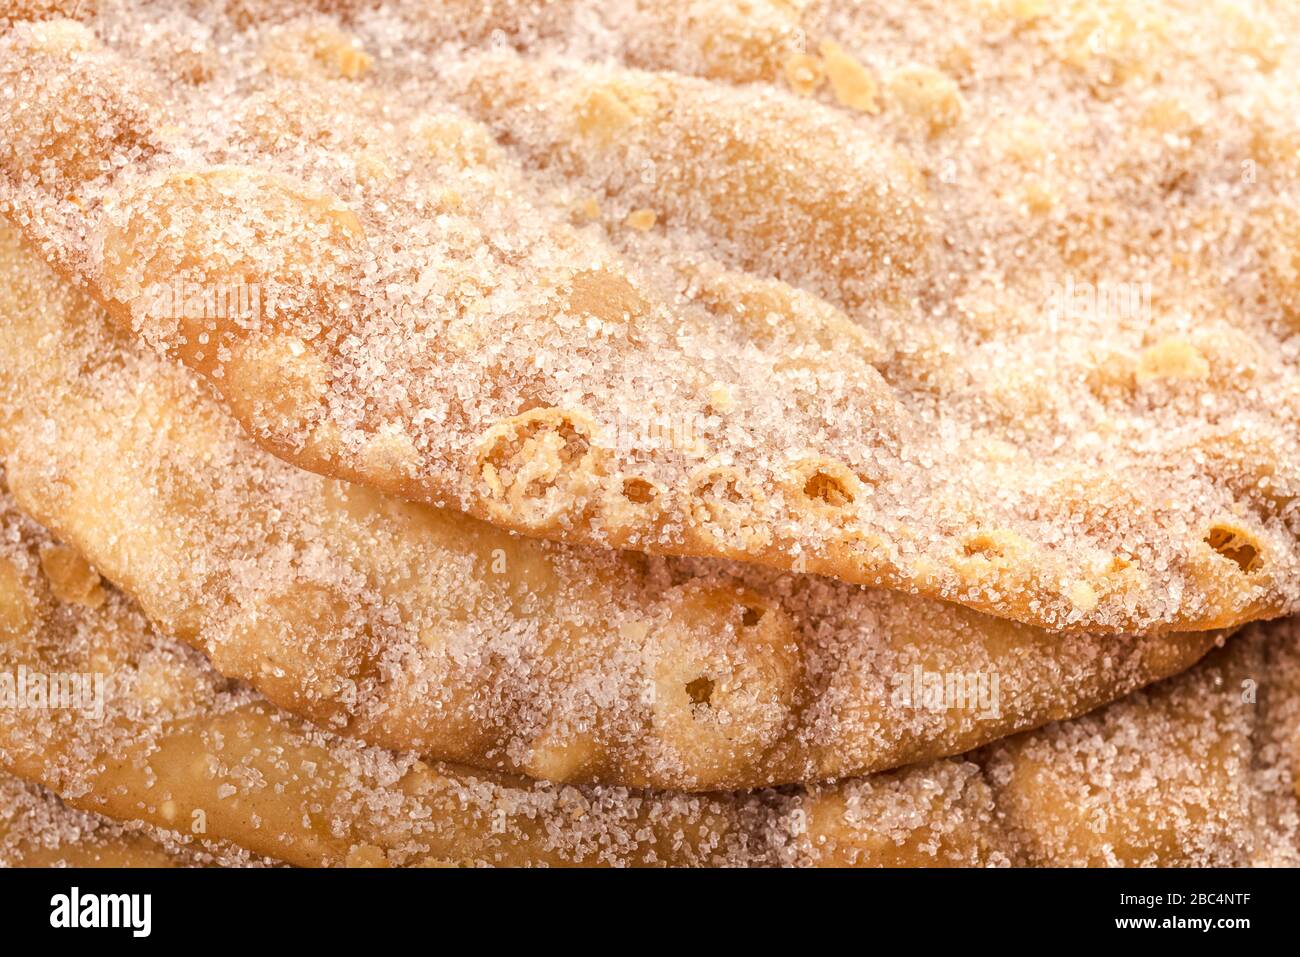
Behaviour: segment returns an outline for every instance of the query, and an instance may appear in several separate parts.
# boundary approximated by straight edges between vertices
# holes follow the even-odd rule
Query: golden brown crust
[[[0,772],[0,867],[86,867],[90,868],[244,866],[264,866],[269,863],[234,847],[213,842],[185,841],[148,826],[121,822],[69,807],[47,789]]]
[[[494,777],[353,743],[312,727],[227,682],[197,656],[154,633],[130,603],[115,591],[96,609],[58,602],[41,570],[38,551],[49,538],[6,506],[0,540],[0,675],[50,687],[71,675],[103,679],[102,697],[45,698],[39,707],[26,691],[21,707],[0,708],[0,758],[7,770],[53,789],[71,806],[185,836],[198,835],[297,865],[379,866],[452,864],[543,865],[807,865],[823,859],[821,821],[829,822],[822,792],[697,795],[561,786]],[[835,789],[836,801],[891,811],[879,825],[837,829],[834,846],[864,864],[900,861],[980,864],[997,853],[980,830],[989,821],[990,799],[971,768],[904,771]],[[908,808],[944,807],[950,820],[940,827],[908,820]]]
[[[352,4],[294,5],[272,23],[258,4],[167,14],[169,30],[200,52],[222,37],[221,62],[173,62],[108,10],[88,29],[57,20],[11,27],[1,114],[25,149],[2,155],[4,202],[64,270],[90,280],[120,321],[204,371],[257,440],[295,464],[411,499],[454,506],[531,536],[662,553],[736,558],[918,592],[1037,625],[1081,632],[1220,628],[1287,611],[1296,601],[1295,463],[1286,457],[1300,399],[1289,349],[1289,226],[1265,206],[1285,209],[1295,165],[1273,161],[1294,111],[1267,108],[1294,85],[1265,15],[1168,1],[1143,22],[1121,1],[1028,14],[1017,5],[908,6],[909,31],[864,6],[757,4],[746,18],[718,3],[573,3],[389,6],[384,17]],[[589,452],[521,485],[480,461],[484,443],[538,409],[592,423]],[[147,279],[258,287],[276,314],[198,327],[149,310]],[[791,470],[810,457],[840,463],[871,486],[832,522],[784,493]],[[769,312],[779,337],[766,341],[735,309],[757,282],[788,304]],[[822,317],[835,308],[868,331],[875,357],[824,342]],[[815,50],[830,82],[789,91],[785,63]],[[998,561],[970,562],[965,542],[1010,533],[1024,544]],[[1032,64],[1036,98],[1013,123],[1001,99]],[[1229,519],[1259,558],[1244,566],[1212,545]],[[718,482],[698,483],[700,470],[733,469],[730,520],[719,526]],[[1248,442],[1214,451],[1222,467],[1182,450],[1214,447],[1226,421]],[[705,292],[694,277],[713,266],[740,276]],[[681,43],[657,45],[664,17],[681,25]],[[571,210],[594,199],[597,221],[574,226]],[[1054,313],[1054,285],[1073,291]],[[1237,477],[1268,473],[1267,490]]]
[[[703,790],[837,778],[970,749],[1010,733],[1084,711],[1190,665],[1213,645],[1214,635],[1061,636],[927,599],[735,564],[645,558],[524,540],[449,510],[431,510],[296,470],[256,448],[188,373],[111,332],[85,297],[61,285],[9,232],[0,241],[0,450],[16,500],[134,597],[160,626],[206,653],[223,673],[246,680],[287,710],[383,746],[550,779]],[[590,454],[583,419],[536,409],[500,435],[487,457],[494,468],[545,480],[553,468]],[[845,492],[862,494],[867,484],[835,463],[806,458],[793,473],[789,494],[829,525]],[[917,672],[983,677],[996,697],[941,712],[895,699]],[[741,540],[753,531],[735,508],[736,472],[706,467],[698,480],[717,532]],[[59,580],[73,599],[96,594],[91,574],[71,567]],[[991,563],[992,543],[968,561]]]
[[[541,864],[794,866],[1294,864],[1299,854],[1293,768],[1297,669],[1290,624],[1262,627],[1194,670],[1087,717],[1021,735],[966,758],[952,758],[837,784],[740,795],[696,795],[530,784],[355,745],[304,724],[221,679],[203,660],[156,634],[119,593],[95,608],[59,603],[40,569],[39,548],[49,540],[40,529],[6,508],[0,540],[0,674],[95,675],[108,679],[101,715],[79,698],[70,706],[0,708],[0,752],[7,770],[55,789],[69,805],[184,836],[203,838],[301,865]],[[135,860],[89,846],[73,859]]]

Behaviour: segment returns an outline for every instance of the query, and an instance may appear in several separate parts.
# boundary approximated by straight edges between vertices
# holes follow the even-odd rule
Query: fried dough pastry
[[[233,846],[218,848],[192,840],[183,843],[174,836],[142,825],[128,825],[69,807],[46,789],[0,772],[0,867],[146,867],[263,866],[267,863]]]
[[[362,746],[303,724],[214,673],[201,658],[155,633],[117,590],[74,588],[77,601],[57,597],[92,572],[70,575],[71,560],[55,565],[44,557],[52,543],[38,527],[8,510],[0,542],[0,674],[44,674],[51,688],[73,674],[106,678],[102,712],[77,697],[61,699],[61,707],[0,708],[0,755],[8,769],[55,789],[70,805],[188,835],[195,831],[289,863],[370,866],[448,863],[559,864],[832,865],[1033,864],[1180,865],[1297,862],[1294,751],[1277,745],[1294,737],[1295,724],[1269,725],[1260,718],[1295,710],[1292,673],[1269,658],[1274,649],[1294,646],[1293,624],[1257,630],[1190,672],[1089,716],[1010,739],[985,751],[833,785],[734,795],[692,795],[516,782]]]
[[[1272,659],[1295,641],[1290,622],[1264,633],[1245,634],[1190,671],[1097,712],[993,745],[979,760],[996,795],[998,815],[1017,860],[1029,866],[1230,866],[1300,864],[1296,839],[1295,765],[1276,748],[1275,740],[1290,735],[1289,727],[1271,722],[1262,705],[1265,686],[1272,695],[1277,684]]]
[[[743,788],[838,778],[967,750],[1017,731],[1077,714],[1192,664],[1215,644],[1211,632],[1142,637],[1057,635],[937,601],[732,563],[656,559],[519,538],[458,513],[413,505],[290,467],[254,445],[187,371],[115,333],[85,296],[67,287],[8,231],[0,230],[0,451],[17,502],[138,601],[154,622],[294,714],[379,745],[550,780],[700,790]],[[936,677],[959,676],[972,697],[959,708],[932,709],[916,690]]]
[[[672,555],[738,559],[920,593],[1026,623],[1090,634],[1226,627],[1293,609],[1300,594],[1296,368],[1295,79],[1294,10],[1193,2],[832,4],[687,2],[148,4],[151,30],[141,31],[135,2],[102,0],[90,26],[15,3],[0,49],[0,202],[63,272],[87,281],[120,324],[202,372],[258,443],[298,466],[412,500],[450,506],[529,536]]]
[[[223,678],[194,652],[159,635],[116,589],[68,587],[94,573],[82,562],[80,574],[70,573],[73,561],[51,564],[47,552],[56,545],[35,525],[7,509],[0,538],[0,673],[20,689],[17,707],[0,708],[0,760],[9,771],[50,788],[75,807],[188,835],[198,833],[297,865],[562,864],[793,865],[850,857],[863,864],[976,863],[999,859],[987,843],[992,801],[976,767],[958,761],[828,788],[752,794],[701,796],[517,782],[363,746],[305,724]],[[104,680],[98,704],[78,691],[72,676]],[[66,688],[61,698],[46,690],[37,705],[33,686]]]

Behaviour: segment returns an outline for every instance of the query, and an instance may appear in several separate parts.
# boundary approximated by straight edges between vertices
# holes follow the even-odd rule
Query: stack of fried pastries
[[[1300,859],[1300,625],[1284,617],[1300,608],[1300,159],[1300,12],[1270,3],[786,0],[454,0],[0,0],[0,669],[0,863],[210,865],[1290,865]]]

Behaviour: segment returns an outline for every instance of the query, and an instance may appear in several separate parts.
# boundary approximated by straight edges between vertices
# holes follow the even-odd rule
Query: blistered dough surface
[[[450,505],[532,537],[701,557],[740,559],[921,593],[1036,625],[1092,633],[1224,627],[1292,610],[1298,596],[1295,433],[1300,228],[1295,221],[1296,14],[1265,3],[781,3],[663,2],[349,3],[150,4],[146,31],[131,0],[103,2],[67,21],[56,4],[16,5],[0,42],[0,200],[62,270],[89,281],[122,325],[204,373],[259,443],[297,465],[421,502]]]
[[[733,562],[655,558],[521,538],[448,509],[432,509],[292,467],[253,444],[184,365],[158,358],[111,327],[88,298],[63,284],[11,231],[0,232],[0,451],[16,501],[67,542],[40,550],[41,566],[57,596],[94,607],[105,599],[101,575],[133,595],[156,624],[209,655],[217,666],[297,715],[376,744],[544,779],[708,790],[834,779],[970,749],[1023,729],[1080,713],[1188,666],[1214,645],[1215,633],[1133,636],[1056,634],[931,599]],[[798,482],[826,500],[854,487],[852,476],[813,459],[800,465]],[[923,682],[956,678],[972,693],[955,708],[933,708],[917,690]]]

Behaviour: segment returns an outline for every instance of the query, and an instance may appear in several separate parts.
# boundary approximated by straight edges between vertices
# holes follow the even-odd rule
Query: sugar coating
[[[234,846],[188,839],[135,822],[122,822],[67,806],[47,789],[8,774],[0,774],[0,867],[233,867],[266,866],[270,863]]]
[[[70,806],[189,837],[201,819],[206,840],[298,865],[396,866],[437,864],[802,866],[1074,864],[1138,865],[1295,864],[1297,859],[1295,709],[1299,700],[1293,623],[1257,627],[1193,670],[1085,717],[1011,738],[984,751],[845,782],[742,794],[699,795],[519,782],[365,746],[304,724],[215,672],[200,656],[153,631],[129,601],[113,590],[97,608],[58,602],[40,568],[39,549],[49,536],[4,502],[0,526],[0,664],[43,671],[96,670],[112,679],[102,719],[60,710],[0,710],[0,757],[6,770],[52,789]]]
[[[100,574],[134,596],[159,627],[208,655],[222,674],[248,682],[278,705],[313,722],[375,744],[547,780],[706,790],[834,779],[970,749],[1019,730],[1083,712],[1188,666],[1215,645],[1216,633],[1132,636],[1058,635],[940,601],[733,562],[658,558],[524,539],[453,511],[427,508],[294,468],[253,444],[188,368],[157,356],[114,329],[84,295],[66,286],[9,230],[0,229],[0,453],[15,500],[68,544],[42,549],[42,567],[59,596],[88,605],[103,601]],[[961,679],[973,696],[956,707],[935,710],[916,699],[917,674]],[[848,486],[852,478],[816,461],[802,464],[808,475]],[[978,701],[967,676],[995,695]]]
[[[832,789],[714,796],[520,783],[363,745],[302,723],[217,673],[200,656],[154,632],[127,599],[115,590],[96,608],[58,602],[40,570],[38,550],[49,537],[5,503],[0,544],[0,658],[7,672],[23,667],[47,674],[92,671],[109,677],[111,688],[101,717],[69,710],[22,708],[0,710],[0,758],[7,770],[54,790],[72,807],[185,835],[196,833],[297,865],[586,864],[808,865],[833,852],[876,862],[979,863],[994,853],[976,828],[990,815],[988,796],[971,770],[943,768],[901,772]],[[874,809],[867,821],[847,827],[828,815],[828,801]],[[927,819],[932,808],[943,820]]]
[[[1255,626],[1191,670],[1090,715],[997,743],[976,756],[997,795],[998,817],[1016,854],[1029,865],[1104,866],[1296,866],[1298,860],[1296,730],[1298,691],[1294,620],[1267,626]]]
[[[469,3],[180,3],[104,0],[77,21],[51,19],[61,4],[10,5],[0,52],[0,202],[60,269],[91,284],[120,323],[203,372],[259,443],[297,465],[421,502],[453,506],[506,528],[564,542],[747,561],[915,592],[1040,626],[1093,634],[1229,626],[1294,609],[1300,572],[1297,550],[1297,254],[1294,11],[1284,4],[1163,2],[747,3],[636,0]],[[268,309],[246,318],[157,315],[146,292],[181,282],[257,286]]]

